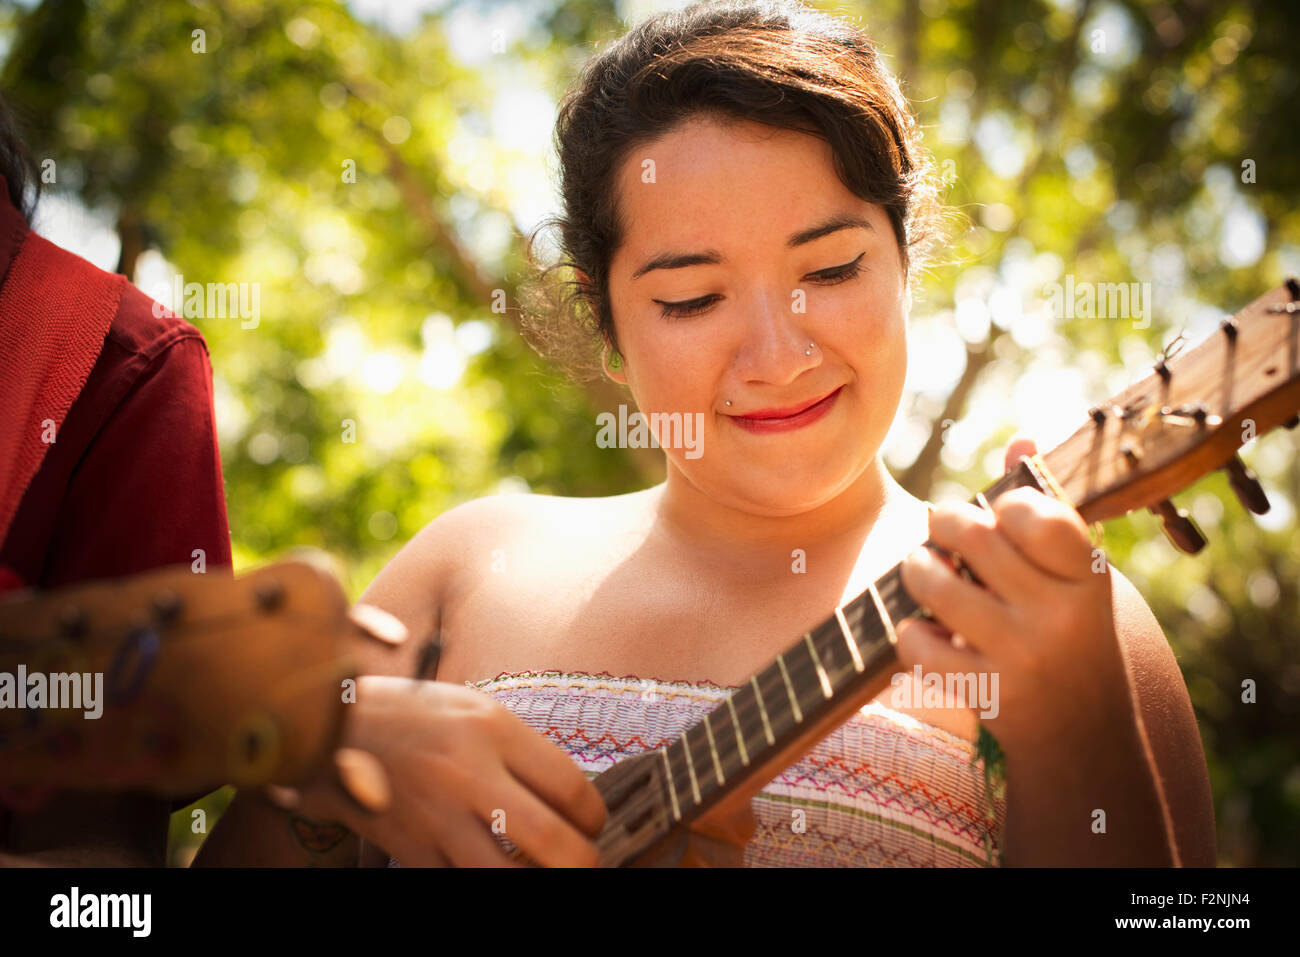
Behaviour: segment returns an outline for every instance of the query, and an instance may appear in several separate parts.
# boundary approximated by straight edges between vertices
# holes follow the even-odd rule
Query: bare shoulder
[[[1213,804],[1202,740],[1181,670],[1161,626],[1140,593],[1126,577],[1112,566],[1111,571],[1115,630],[1126,659],[1129,676],[1174,825],[1183,866],[1215,866],[1217,849]]]
[[[462,503],[440,514],[410,539],[384,567],[362,594],[360,601],[380,607],[401,619],[416,639],[433,633],[438,626],[437,611],[460,583],[457,576],[458,570],[474,566],[477,553],[508,535],[516,534],[520,523],[528,520],[536,495],[489,495]]]
[[[447,594],[463,581],[456,579],[456,572],[469,568],[485,568],[497,556],[505,558],[511,553],[541,540],[549,540],[559,530],[568,538],[583,539],[586,532],[593,536],[607,535],[611,530],[609,522],[625,526],[632,514],[631,502],[643,493],[619,496],[581,498],[529,493],[510,493],[484,496],[458,505],[434,519],[410,541],[404,550],[411,549],[413,561],[419,561],[421,574],[434,573]]]
[[[540,542],[574,541],[585,527],[595,534],[618,516],[629,514],[629,495],[600,498],[574,498],[525,493],[487,495],[453,507],[430,522],[401,548],[366,589],[360,600],[388,611],[406,624],[412,637],[400,655],[367,654],[367,668],[378,674],[413,674],[419,646],[439,629],[442,610],[466,592],[479,586],[487,572],[509,561],[512,567],[524,556],[536,556]]]

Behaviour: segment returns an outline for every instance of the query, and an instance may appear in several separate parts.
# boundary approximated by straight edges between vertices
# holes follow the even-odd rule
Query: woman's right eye
[[[657,300],[652,300],[661,306],[661,312],[664,318],[685,318],[698,314],[708,308],[713,302],[722,297],[715,295],[711,295],[697,299],[679,302],[668,302]]]

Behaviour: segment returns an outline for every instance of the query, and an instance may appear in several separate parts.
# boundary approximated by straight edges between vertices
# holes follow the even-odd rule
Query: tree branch
[[[407,208],[413,212],[433,247],[450,262],[455,275],[475,301],[485,303],[491,302],[495,288],[505,289],[508,299],[516,299],[514,285],[504,280],[495,283],[481,271],[478,264],[464,249],[451,229],[436,213],[433,198],[392,144],[385,139],[380,131],[358,119],[355,124],[380,146],[386,156],[387,174],[397,187]],[[619,386],[605,377],[580,384],[596,412],[616,412],[620,404],[632,404],[631,397]],[[641,481],[648,485],[662,481],[665,471],[664,458],[660,451],[650,447],[626,449]],[[523,336],[518,310],[507,310],[506,315],[515,334]]]
[[[928,499],[933,487],[945,432],[944,421],[957,421],[963,413],[967,401],[982,371],[994,358],[993,344],[1005,333],[995,327],[981,346],[967,345],[965,367],[956,385],[948,396],[944,406],[918,456],[899,478],[899,482],[907,491],[921,499]]]

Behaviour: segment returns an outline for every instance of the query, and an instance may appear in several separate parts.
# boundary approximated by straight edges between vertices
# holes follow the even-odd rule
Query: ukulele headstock
[[[42,699],[40,708],[0,709],[0,783],[27,787],[99,789],[132,787],[169,795],[190,794],[227,783],[250,787],[276,782],[295,783],[311,774],[331,750],[340,730],[343,680],[357,675],[353,640],[368,636],[395,643],[405,637],[401,624],[375,609],[350,606],[328,561],[304,554],[235,576],[225,573],[196,574],[184,563],[120,579],[86,582],[46,592],[25,589],[0,596],[0,674],[37,676],[50,687],[86,687],[95,704],[68,708]]]
[[[1088,522],[1103,521],[1145,506],[1161,516],[1172,541],[1186,552],[1197,552],[1206,541],[1190,520],[1172,505],[1169,497],[1215,469],[1226,467],[1232,487],[1247,509],[1258,514],[1268,510],[1268,502],[1256,478],[1236,454],[1241,445],[1283,424],[1294,428],[1300,408],[1300,282],[1290,279],[1222,322],[1217,331],[1194,347],[1158,359],[1149,374],[1091,410],[1089,420],[1042,459],[1064,493]]]

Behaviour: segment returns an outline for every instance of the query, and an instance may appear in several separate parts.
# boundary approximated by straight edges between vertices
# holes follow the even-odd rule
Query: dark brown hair
[[[0,96],[0,172],[5,178],[9,200],[30,226],[41,187],[36,161],[26,144],[20,131],[20,123],[4,99]]]
[[[560,167],[561,214],[543,222],[527,240],[527,256],[536,273],[521,285],[523,329],[534,347],[581,377],[597,373],[599,347],[618,347],[608,289],[609,265],[623,237],[615,180],[621,164],[632,151],[694,116],[704,114],[812,133],[829,142],[837,175],[851,192],[887,211],[908,273],[920,268],[937,237],[942,216],[932,158],[921,148],[919,129],[897,83],[866,33],[847,20],[808,7],[797,0],[717,0],[651,16],[591,59],[561,103],[554,136]],[[545,268],[536,261],[536,244],[541,232],[557,228],[561,260]]]

